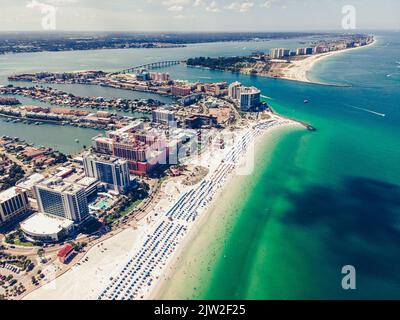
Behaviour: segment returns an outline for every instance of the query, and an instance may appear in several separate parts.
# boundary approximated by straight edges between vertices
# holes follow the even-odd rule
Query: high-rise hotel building
[[[254,87],[241,87],[240,94],[240,107],[241,111],[247,112],[250,111],[257,111],[261,104],[261,91],[258,89]]]
[[[137,127],[133,127],[130,124],[129,126],[113,131],[107,132],[107,137],[96,136],[92,140],[92,145],[93,149],[96,153],[107,154],[116,158],[127,160],[130,173],[137,175],[145,175],[149,173],[154,169],[161,164],[166,164],[168,156],[168,148],[166,144],[166,138],[154,129],[144,129]]]
[[[128,164],[126,160],[119,159],[105,155],[87,154],[83,156],[83,161],[85,173],[86,176],[96,178],[107,185],[107,188],[112,190],[117,193],[123,193],[127,191],[130,185],[130,178]]]
[[[238,101],[240,105],[240,110],[245,112],[252,111],[257,111],[261,104],[261,91],[254,87],[246,87],[242,86],[240,82],[233,82],[228,88],[228,96],[232,99]]]
[[[39,211],[47,214],[56,216],[70,220],[79,223],[89,216],[89,211],[85,189],[84,187],[76,184],[64,182],[61,178],[53,177],[38,184],[34,188],[36,198],[38,202]]]
[[[232,99],[236,100],[239,99],[240,95],[241,83],[239,82],[234,82],[230,84],[228,88],[228,96]]]
[[[270,58],[273,59],[280,59],[284,57],[289,54],[290,54],[290,50],[288,50],[284,48],[275,48],[270,50]]]
[[[12,187],[0,193],[0,225],[11,221],[29,210],[28,193],[20,188],[16,187]]]

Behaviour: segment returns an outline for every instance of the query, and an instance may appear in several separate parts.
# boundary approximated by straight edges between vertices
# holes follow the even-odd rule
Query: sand
[[[351,51],[356,50],[362,49],[374,45],[376,42],[375,38],[373,42],[365,46],[336,51],[314,55],[313,55],[301,60],[296,60],[292,62],[285,68],[280,69],[279,71],[282,75],[278,78],[297,81],[310,83],[314,83],[316,82],[311,80],[310,75],[312,69],[316,63],[323,60],[336,55]]]

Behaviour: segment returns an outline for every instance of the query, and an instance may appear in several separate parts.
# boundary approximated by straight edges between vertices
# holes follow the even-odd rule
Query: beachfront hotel
[[[241,111],[245,112],[254,111],[258,111],[261,104],[261,92],[258,88],[254,87],[248,87],[242,86],[240,82],[233,82],[228,88],[228,94],[229,98],[238,102]]]
[[[236,82],[231,83],[228,88],[228,96],[232,99],[236,100],[239,99],[240,95],[240,93],[241,83],[236,81]]]
[[[37,200],[39,212],[28,218],[20,224],[21,229],[27,239],[34,242],[52,242],[61,240],[71,233],[75,225],[80,223],[86,219],[89,215],[89,211],[86,192],[84,187],[80,185],[66,182],[60,177],[55,176],[37,184],[34,187],[35,196]]]
[[[117,194],[121,193],[125,193],[129,189],[130,183],[130,178],[128,164],[126,160],[119,159],[105,155],[99,155],[88,153],[83,156],[83,163],[86,176],[94,178],[106,184],[107,188]]]
[[[258,89],[254,87],[242,87],[240,91],[240,110],[246,112],[251,111],[255,111],[259,108],[261,103],[260,101],[261,91]]]
[[[284,57],[289,55],[290,54],[290,50],[283,48],[274,48],[270,50],[270,58],[273,59],[280,59]]]
[[[84,220],[89,214],[86,192],[84,187],[77,184],[64,182],[62,178],[57,177],[53,177],[36,185],[34,191],[35,189],[36,198],[38,202],[39,211],[45,213],[65,218],[78,223]]]
[[[143,124],[138,125],[135,121],[134,123],[115,131],[106,132],[107,137],[97,136],[92,139],[92,149],[97,153],[109,155],[127,161],[130,173],[141,176],[149,174],[153,170],[161,164],[167,163],[168,149],[166,145],[166,139],[157,131],[153,129],[143,129]]]

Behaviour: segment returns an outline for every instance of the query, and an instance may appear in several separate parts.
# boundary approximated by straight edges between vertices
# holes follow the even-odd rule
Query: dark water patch
[[[351,296],[355,297],[380,298],[400,298],[400,292],[400,186],[376,180],[358,177],[352,177],[346,179],[340,187],[333,189],[328,187],[314,185],[299,193],[289,195],[292,209],[288,210],[280,219],[283,223],[309,230],[323,230],[320,237],[316,237],[315,241],[321,241],[326,251],[331,253],[333,265],[331,272],[341,269],[341,266],[349,264],[356,267],[358,278],[358,291]],[[327,276],[340,283],[340,271]]]

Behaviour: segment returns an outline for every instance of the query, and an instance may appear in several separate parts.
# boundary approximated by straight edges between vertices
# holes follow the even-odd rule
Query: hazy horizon
[[[341,30],[344,15],[343,8],[349,5],[354,8],[356,20],[356,30],[393,30],[400,29],[400,1],[394,0],[389,0],[378,2],[371,0],[305,0],[301,1],[295,0],[152,0],[134,1],[122,0],[117,3],[104,0],[2,0],[0,32],[18,32],[39,31],[43,30],[43,19],[51,10],[55,10],[55,23],[54,30],[62,32],[165,32],[288,32],[293,31],[300,32],[321,32]]]

